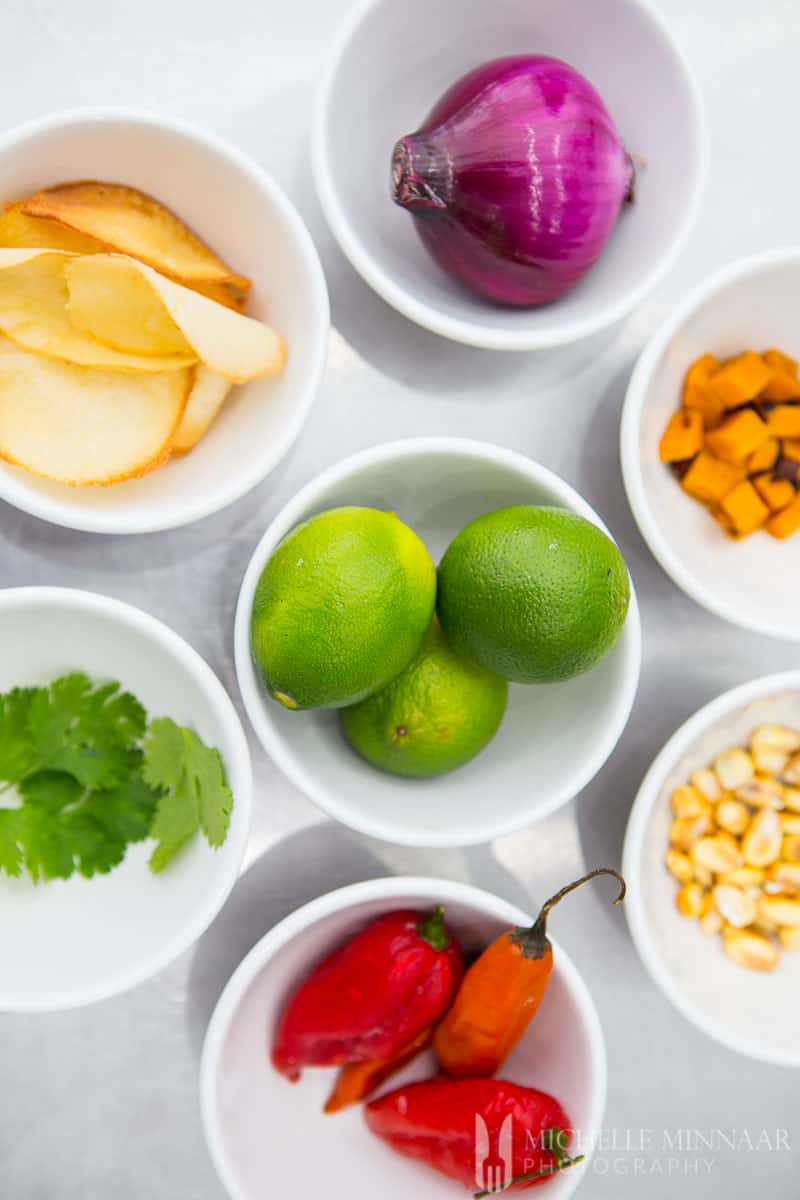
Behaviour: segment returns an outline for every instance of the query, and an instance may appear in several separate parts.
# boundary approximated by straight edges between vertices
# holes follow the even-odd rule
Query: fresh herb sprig
[[[158,841],[149,861],[152,871],[161,872],[200,830],[214,848],[223,844],[228,831],[233,800],[219,751],[205,745],[195,732],[163,717],[149,722],[143,705],[116,682],[96,686],[84,673],[70,673],[46,687],[17,689],[0,696],[0,806],[3,793],[9,793],[10,806],[0,807],[0,871],[18,878],[25,870],[33,880],[66,879],[78,872],[88,878],[109,872],[123,860],[128,845],[151,837]]]

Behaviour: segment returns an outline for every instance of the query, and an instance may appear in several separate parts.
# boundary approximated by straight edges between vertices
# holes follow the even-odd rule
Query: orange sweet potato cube
[[[681,485],[688,494],[704,503],[717,504],[745,478],[745,467],[721,461],[705,450],[700,452],[681,481]]]
[[[800,496],[799,494],[791,504],[774,515],[766,523],[765,529],[774,537],[781,539],[787,538],[800,529]]]
[[[773,371],[757,353],[751,351],[746,352],[728,361],[717,371],[709,382],[709,386],[722,403],[725,408],[736,408],[757,398],[772,377]]]
[[[686,374],[682,397],[683,408],[701,412],[706,429],[717,423],[724,411],[724,404],[708,385],[711,378],[719,368],[720,364],[717,358],[710,354],[704,354],[690,365]]]
[[[782,372],[797,379],[798,371],[798,361],[781,350],[774,348],[770,348],[763,353],[762,357],[768,366],[777,372]]]
[[[800,462],[800,438],[784,438],[781,443],[781,450],[783,457]]]
[[[664,462],[678,462],[693,458],[702,448],[704,433],[703,417],[700,412],[682,409],[672,415],[660,441],[659,448],[660,459]]]
[[[764,502],[772,512],[777,512],[788,506],[796,496],[796,490],[791,481],[774,477],[769,471],[756,477],[751,481]]]
[[[777,438],[793,438],[800,437],[800,405],[780,404],[767,414],[766,421],[770,436]]]
[[[782,371],[775,370],[761,394],[761,398],[768,401],[778,403],[790,400],[800,400],[800,382],[794,376]]]
[[[780,443],[778,439],[770,437],[756,450],[752,452],[746,461],[748,474],[754,474],[771,471],[777,461],[780,454]]]
[[[742,463],[769,438],[770,434],[767,426],[752,409],[744,409],[729,416],[714,430],[706,434],[706,444],[715,456],[730,463]]]
[[[744,480],[722,499],[720,507],[730,520],[736,533],[743,535],[749,534],[762,525],[770,517],[770,510],[749,480]]]

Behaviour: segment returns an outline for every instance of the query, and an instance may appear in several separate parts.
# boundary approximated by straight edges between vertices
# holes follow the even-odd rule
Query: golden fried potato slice
[[[136,353],[168,354],[189,353],[215,371],[238,383],[282,370],[286,356],[284,340],[267,325],[226,308],[159,274],[148,266],[129,257],[117,255],[94,255],[71,258],[63,265],[69,293],[68,314],[76,328],[118,350]]]
[[[172,440],[181,419],[192,382],[191,368],[157,374],[136,374],[87,368],[59,362],[23,350],[7,339],[0,337],[0,458],[43,477],[71,485],[108,484],[144,475],[162,464],[169,457]]]
[[[23,212],[20,203],[9,207],[0,214],[0,248],[46,248],[84,254],[112,252],[114,247],[78,232],[56,220],[29,216]],[[201,281],[187,282],[187,286],[232,309],[243,312],[247,296],[246,291],[232,283],[209,283]]]
[[[197,356],[186,350],[155,356],[116,350],[77,329],[66,312],[69,295],[64,275],[64,264],[69,255],[64,252],[0,248],[0,331],[23,348],[77,365],[151,372],[176,369],[195,364]]]
[[[194,381],[184,413],[173,442],[173,451],[187,454],[205,434],[219,413],[232,386],[231,381],[201,364],[196,368]]]
[[[89,236],[122,253],[127,254],[182,282],[228,283],[246,292],[251,281],[231,269],[173,213],[153,197],[127,185],[90,181],[79,181],[53,186],[41,191],[21,203],[22,212],[29,216],[55,220],[78,232]]]
[[[46,248],[77,253],[88,253],[107,252],[109,247],[91,237],[80,233],[57,221],[29,216],[23,212],[20,204],[13,204],[0,214],[0,247],[12,248]]]

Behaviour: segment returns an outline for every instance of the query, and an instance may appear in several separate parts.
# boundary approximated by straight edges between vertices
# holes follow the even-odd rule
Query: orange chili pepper
[[[552,946],[547,937],[546,925],[549,912],[569,893],[600,874],[612,875],[621,883],[621,891],[614,904],[622,903],[626,890],[625,881],[619,873],[609,868],[599,868],[563,888],[544,904],[535,923],[529,928],[517,928],[501,934],[481,955],[466,973],[452,1006],[437,1028],[434,1037],[434,1049],[443,1071],[455,1077],[492,1076],[520,1039],[536,1012],[546,992],[553,964]]]
[[[329,1114],[337,1112],[368,1097],[387,1079],[406,1065],[431,1043],[433,1034],[432,1026],[418,1034],[401,1052],[392,1058],[370,1060],[347,1064],[340,1069],[334,1089],[324,1107],[324,1112]]]

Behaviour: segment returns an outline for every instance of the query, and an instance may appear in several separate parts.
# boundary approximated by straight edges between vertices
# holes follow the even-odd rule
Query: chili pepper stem
[[[620,884],[620,893],[614,901],[615,906],[620,904],[625,897],[627,886],[621,874],[610,868],[597,868],[561,889],[544,903],[535,922],[529,929],[519,928],[510,933],[511,941],[519,945],[525,957],[536,958],[543,957],[549,946],[546,930],[549,913],[564,897],[584,884],[601,875],[609,875],[617,879]]]
[[[446,950],[449,945],[450,939],[444,921],[444,906],[438,905],[431,914],[419,921],[417,931],[420,937],[429,943],[432,948],[438,952]]]
[[[554,1127],[542,1132],[542,1148],[554,1154],[556,1163],[552,1166],[548,1165],[535,1171],[518,1176],[494,1189],[486,1189],[473,1195],[473,1200],[482,1200],[486,1197],[505,1190],[518,1183],[531,1181],[551,1175],[558,1171],[576,1165],[585,1160],[584,1154],[572,1158],[565,1153],[562,1143],[567,1138],[564,1130]]]

